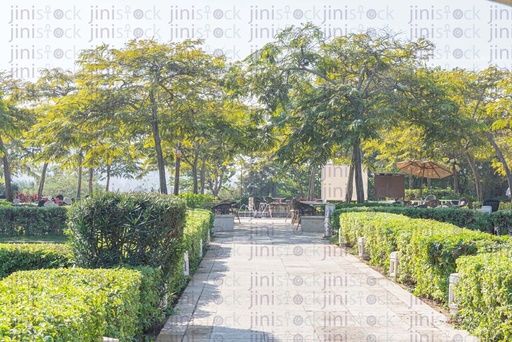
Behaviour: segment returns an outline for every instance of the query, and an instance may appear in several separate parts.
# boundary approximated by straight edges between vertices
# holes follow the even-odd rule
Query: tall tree
[[[160,193],[167,193],[166,164],[173,156],[165,153],[171,146],[175,147],[180,128],[176,124],[181,116],[186,116],[189,107],[190,95],[193,91],[200,93],[196,87],[215,73],[216,66],[212,58],[201,49],[200,42],[188,40],[180,43],[160,44],[151,40],[129,41],[123,49],[112,49],[105,45],[82,54],[78,63],[84,70],[95,73],[101,79],[100,86],[111,91],[111,100],[120,104],[124,109],[117,112],[117,119],[125,123],[127,133],[135,137],[142,143],[143,149],[152,148],[154,152],[145,154],[155,159],[159,177]]]
[[[293,27],[282,31],[273,42],[268,44],[247,59],[248,66],[247,70],[253,84],[252,90],[259,100],[273,114],[280,108],[284,111],[288,110],[290,102],[295,110],[302,110],[301,106],[293,106],[293,103],[309,102],[311,130],[319,130],[319,126],[328,134],[316,140],[309,139],[310,144],[317,154],[327,157],[334,157],[341,151],[351,149],[353,154],[357,199],[359,203],[364,201],[362,170],[363,157],[361,147],[362,142],[376,134],[379,128],[388,125],[396,119],[397,113],[388,95],[400,86],[402,75],[414,74],[414,67],[430,55],[433,46],[427,41],[405,42],[386,32],[379,34],[370,32],[326,39],[318,27],[308,24],[299,28]],[[308,142],[308,137],[300,140]]]
[[[5,196],[8,201],[12,201],[14,196],[12,188],[12,160],[10,152],[15,146],[21,148],[22,144],[22,133],[27,130],[31,123],[33,117],[30,108],[25,107],[26,101],[26,84],[20,80],[15,79],[11,76],[1,73],[0,78],[0,155],[3,166],[3,175],[5,187]]]

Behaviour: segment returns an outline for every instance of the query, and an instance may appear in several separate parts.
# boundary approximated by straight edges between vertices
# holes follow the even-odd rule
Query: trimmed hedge
[[[14,206],[0,206],[0,234],[12,236],[21,235],[34,235],[57,234],[62,234],[67,225],[67,219],[68,207],[36,207]]]
[[[186,208],[184,201],[165,195],[138,193],[127,194],[121,193],[101,193],[92,196],[71,207],[69,215],[69,228],[67,232],[70,240],[70,244],[78,266],[94,268],[103,267],[111,267],[119,265],[146,266],[161,268],[165,276],[177,260],[177,250],[181,241],[185,224]]]
[[[201,260],[200,242],[201,238],[203,242],[203,254],[206,250],[206,242],[208,241],[208,237],[211,233],[214,221],[214,215],[211,211],[197,209],[187,211],[186,225],[184,231],[184,239],[183,241],[185,250],[189,252],[190,269],[196,269]]]
[[[189,265],[191,270],[196,269],[201,261],[200,244],[200,240],[203,239],[203,253],[207,248],[208,235],[210,234],[213,227],[214,215],[211,211],[202,209],[196,209],[187,211],[186,225],[184,230],[183,237],[179,247],[180,259],[176,264],[169,279],[168,288],[168,304],[172,303],[177,297],[180,292],[185,288],[189,279],[184,275],[182,266],[184,262],[184,252],[189,251]]]
[[[451,224],[422,219],[412,219],[401,215],[371,212],[364,213],[345,213],[340,216],[340,227],[342,236],[346,242],[357,247],[357,237],[366,237],[366,249],[370,256],[370,263],[381,266],[387,269],[389,265],[389,252],[394,251],[400,251],[399,274],[398,282],[415,284],[415,294],[429,297],[437,300],[446,303],[448,298],[449,275],[456,272],[456,259],[463,255],[470,255],[498,250],[509,246],[509,236],[499,237],[458,227]]]
[[[103,335],[118,338],[122,341],[133,341],[135,337],[140,336],[142,329],[146,323],[142,317],[151,315],[147,312],[147,304],[158,297],[154,292],[154,287],[147,285],[153,282],[150,278],[158,273],[150,270],[141,271],[122,269],[71,269],[27,271],[17,272],[0,282],[0,337],[7,341],[100,341]]]
[[[493,212],[490,216],[491,221],[493,226],[494,232],[500,235],[512,235],[512,210],[498,210],[497,212]]]
[[[457,260],[458,273],[460,278],[455,287],[455,293],[456,301],[459,307],[458,318],[463,327],[484,341],[512,341],[512,264],[510,251],[497,253],[481,254],[476,256],[462,257]]]
[[[47,269],[69,267],[73,265],[71,251],[68,246],[61,244],[0,244],[0,279],[5,277],[16,271],[28,270]]]
[[[489,214],[474,210],[459,208],[421,208],[397,206],[383,206],[375,207],[358,207],[347,209],[339,209],[334,211],[331,217],[332,227],[339,227],[339,215],[348,212],[383,212],[403,215],[412,218],[432,219],[440,222],[444,222],[452,224],[462,228],[491,233],[493,232],[493,223],[491,218],[499,212]]]

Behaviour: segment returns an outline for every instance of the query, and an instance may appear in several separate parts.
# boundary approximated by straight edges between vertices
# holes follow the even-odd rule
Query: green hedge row
[[[436,221],[449,223],[467,229],[491,233],[494,232],[494,226],[496,218],[504,216],[510,217],[512,212],[500,211],[490,214],[474,210],[459,208],[420,208],[397,206],[382,206],[378,207],[358,207],[347,209],[338,209],[334,211],[331,217],[332,227],[339,227],[339,214],[350,212],[383,212],[403,215],[412,218],[432,219]],[[512,221],[506,225],[506,220],[498,219],[504,228],[500,228],[500,232],[504,232],[510,227],[512,231]]]
[[[110,272],[104,269],[91,273],[82,269],[75,275],[73,270],[43,270],[31,272],[18,272],[3,280],[10,291],[6,298],[31,297],[38,303],[35,309],[30,306],[17,307],[15,318],[10,318],[12,311],[0,309],[0,336],[15,341],[91,341],[102,335],[115,337],[128,341],[132,341],[131,333],[138,335],[163,318],[163,313],[186,285],[188,278],[183,275],[183,252],[188,251],[192,270],[200,263],[200,240],[203,239],[203,253],[213,224],[213,214],[206,210],[195,210],[187,211],[183,200],[176,200],[168,196],[139,194],[134,195],[118,194],[102,194],[82,201],[71,209],[69,231],[71,249],[63,245],[22,244],[0,246],[0,269],[4,276],[19,270],[70,266],[74,261],[82,266],[107,268],[114,267],[131,268],[144,276],[118,276],[121,282],[136,283],[138,291],[129,290],[140,294],[141,301],[137,305],[137,323],[132,316],[118,320],[116,310],[110,308],[122,302],[124,298],[102,294],[103,289],[112,289],[121,296],[124,290],[115,283],[104,283],[113,280],[101,272]],[[41,298],[26,292],[32,288],[38,291],[46,287],[54,289],[56,293],[62,293],[62,302],[55,299],[59,296],[43,293]],[[14,282],[27,277],[26,284],[32,281],[32,285],[21,285],[19,294]],[[78,277],[80,281],[62,282],[62,289],[59,284],[61,275],[71,279]],[[20,327],[13,328],[14,321],[23,322]],[[100,293],[101,298],[91,295],[96,292]],[[88,285],[87,289],[82,288],[82,281]],[[11,305],[4,303],[0,301],[0,307]],[[0,286],[0,297],[4,297],[2,291]],[[127,303],[133,302],[128,296]],[[55,279],[55,284],[47,283]],[[139,267],[145,264],[152,267]],[[90,292],[90,296],[83,295]]]
[[[159,299],[154,287],[147,285],[156,282],[152,277],[159,274],[153,270],[103,269],[76,269],[26,271],[16,272],[0,282],[0,336],[5,341],[101,341],[102,336],[114,337],[124,341],[132,341],[140,335],[146,322],[144,316],[152,316],[148,311],[148,303],[154,308],[157,304],[150,301]]]
[[[213,226],[214,218],[214,214],[209,210],[203,210],[197,209],[188,211],[187,214],[186,225],[184,231],[184,248],[189,252],[190,268],[192,269],[196,269],[201,259],[201,255],[206,251],[207,242]],[[202,239],[203,243],[201,252],[200,248]]]
[[[68,246],[61,244],[0,244],[0,279],[1,279],[17,271],[58,268],[65,268],[73,265],[73,259],[71,251]]]
[[[429,297],[437,300],[446,303],[448,298],[449,275],[456,272],[456,259],[461,256],[500,250],[509,246],[509,240],[508,236],[499,237],[484,233],[461,228],[451,224],[422,219],[412,219],[401,215],[372,212],[362,212],[358,213],[345,213],[340,216],[340,234],[347,243],[355,246],[357,251],[357,237],[366,237],[366,243],[365,249],[369,253],[370,263],[389,269],[389,252],[400,251],[399,274],[398,281],[405,283],[413,283],[415,287],[415,294]]]
[[[460,278],[455,287],[455,297],[459,307],[458,318],[464,328],[469,330],[483,341],[512,341],[512,264],[510,251],[497,253],[481,254],[476,256],[462,257],[457,260],[457,267]]]
[[[21,235],[34,235],[57,234],[63,234],[68,222],[67,219],[68,207],[41,207],[9,206],[0,206],[0,234],[12,236]]]
[[[207,248],[208,235],[210,234],[213,227],[214,216],[212,212],[208,210],[198,209],[187,211],[186,223],[182,240],[179,249],[180,257],[179,261],[175,264],[169,284],[167,284],[169,298],[168,299],[169,304],[176,300],[178,295],[186,286],[189,279],[185,277],[183,272],[184,252],[189,251],[189,264],[191,271],[197,268],[201,259],[200,240],[203,239],[203,254]]]

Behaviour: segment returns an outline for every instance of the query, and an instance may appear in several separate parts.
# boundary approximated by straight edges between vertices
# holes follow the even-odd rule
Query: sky
[[[80,51],[105,43],[113,47],[122,47],[125,42],[131,39],[154,39],[161,42],[181,41],[187,38],[204,39],[206,51],[224,55],[234,60],[243,58],[269,41],[281,28],[313,21],[328,35],[334,36],[371,29],[389,29],[406,39],[415,39],[422,37],[432,40],[436,44],[435,54],[429,65],[447,68],[461,67],[471,69],[481,69],[491,64],[509,68],[512,64],[512,7],[485,0],[472,0],[444,2],[431,0],[417,1],[390,0],[342,1],[245,1],[219,0],[214,2],[198,0],[181,1],[147,0],[143,1],[131,0],[89,1],[63,0],[3,0],[0,13],[2,28],[0,70],[11,72],[20,78],[37,78],[40,68],[52,68],[75,69],[74,62]]]
[[[184,1],[152,0],[79,0],[2,0],[0,7],[1,39],[0,70],[11,73],[18,79],[36,80],[41,69],[56,68],[75,70],[75,61],[81,50],[107,44],[112,47],[120,48],[130,39],[154,39],[160,42],[175,42],[190,38],[204,40],[204,49],[214,54],[223,54],[232,60],[242,59],[271,40],[274,35],[285,27],[311,22],[319,26],[327,36],[338,36],[370,29],[391,31],[407,40],[415,40],[421,37],[431,40],[436,46],[433,58],[429,61],[429,65],[449,69],[458,67],[474,70],[483,69],[490,65],[512,68],[512,7],[485,0],[457,0],[446,2],[432,0],[416,1],[393,0],[383,1],[375,0],[351,1],[346,0],[290,1],[246,1],[222,0],[213,1],[195,0]],[[122,180],[118,187],[123,187]]]

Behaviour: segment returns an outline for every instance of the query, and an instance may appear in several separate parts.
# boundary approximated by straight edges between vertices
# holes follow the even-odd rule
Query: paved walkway
[[[448,318],[430,307],[362,262],[355,256],[345,253],[343,249],[331,244],[317,234],[296,232],[291,224],[283,219],[259,218],[242,218],[242,224],[236,223],[234,233],[217,233],[206,255],[178,303],[175,315],[171,316],[159,336],[156,342],[193,341],[244,341],[248,342],[279,341],[301,342],[312,341],[339,341],[370,342],[384,341],[403,342],[478,341],[465,331],[457,330],[447,323]]]

